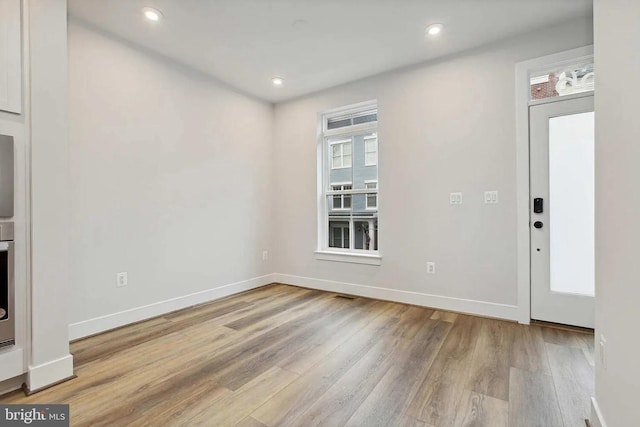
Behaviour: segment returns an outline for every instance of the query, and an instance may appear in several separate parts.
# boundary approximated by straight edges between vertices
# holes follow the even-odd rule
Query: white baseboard
[[[29,366],[29,369],[27,377],[27,385],[30,391],[36,391],[57,383],[66,379],[73,377],[74,373],[73,368],[73,356],[69,354],[61,358],[36,366]]]
[[[75,323],[69,325],[69,339],[74,340],[147,319],[199,304],[209,302],[224,297],[270,284],[275,282],[306,287],[333,292],[346,293],[365,297],[411,304],[440,309],[510,320],[518,320],[518,306],[442,296],[356,284],[318,279],[292,275],[275,273],[262,276],[175,298]]]
[[[349,294],[377,299],[410,304],[477,315],[516,321],[519,319],[519,310],[518,306],[442,296],[385,288],[326,280],[276,273],[273,277],[273,281],[284,284],[295,285],[333,292]]]
[[[591,402],[591,413],[590,422],[593,427],[608,427],[604,419],[601,411],[598,405],[595,397],[592,397]]]
[[[74,340],[151,318],[196,305],[208,302],[234,294],[263,286],[273,282],[273,275],[269,274],[247,280],[229,284],[203,291],[139,307],[75,323],[69,325],[69,339]]]

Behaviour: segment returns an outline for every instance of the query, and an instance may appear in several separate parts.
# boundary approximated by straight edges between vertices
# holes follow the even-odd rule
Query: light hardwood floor
[[[593,338],[591,334],[507,322],[364,298],[346,299],[331,293],[275,284],[72,343],[77,378],[27,398],[19,391],[0,397],[2,403],[70,403],[72,425],[83,426],[345,426],[584,426],[593,392]]]

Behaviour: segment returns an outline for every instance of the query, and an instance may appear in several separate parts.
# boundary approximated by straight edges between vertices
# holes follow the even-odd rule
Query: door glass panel
[[[589,112],[557,117],[549,119],[549,196],[550,268],[550,289],[555,292],[578,294],[593,296],[595,284],[594,273],[594,112]]]

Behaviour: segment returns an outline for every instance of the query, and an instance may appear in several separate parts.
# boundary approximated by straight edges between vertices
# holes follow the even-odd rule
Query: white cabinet
[[[21,43],[21,0],[0,0],[0,110],[6,111],[18,114],[22,112],[22,78]]]

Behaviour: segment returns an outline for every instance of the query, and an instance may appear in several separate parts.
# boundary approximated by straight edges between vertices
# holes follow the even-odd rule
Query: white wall
[[[636,84],[622,84],[621,76],[632,76],[636,79],[640,73],[640,3],[630,0],[596,0],[594,4],[595,52],[597,75],[595,105],[596,129],[596,345],[601,335],[606,338],[605,364],[596,354],[596,399],[602,415],[609,427],[624,427],[638,424],[639,417],[640,375],[638,331],[640,294],[639,280],[640,276],[639,250],[640,232],[640,193],[637,188],[640,181],[640,144],[638,140],[640,133],[640,86]]]
[[[120,40],[100,33],[72,19],[69,26],[69,79],[71,206],[71,283],[73,291],[70,320],[72,324],[262,276],[272,271],[272,264],[262,261],[262,249],[270,249],[272,187],[271,182],[272,106],[244,96],[159,56],[142,51]],[[128,271],[129,286],[116,289],[116,272]]]
[[[515,64],[521,61],[593,43],[591,20],[580,19],[500,43],[408,69],[370,78],[276,106],[274,185],[279,195],[275,205],[275,240],[278,244],[276,272],[299,277],[283,276],[285,280],[301,281],[300,277],[356,284],[449,297],[457,300],[403,294],[412,301],[487,314],[516,318],[517,291],[516,278],[516,235]],[[380,244],[383,258],[381,267],[316,260],[316,148],[317,114],[325,110],[377,98],[379,105]],[[487,190],[498,190],[500,203],[496,205],[483,205],[483,192]],[[449,206],[449,192],[464,192],[464,205]],[[437,275],[426,275],[426,261],[436,261]],[[489,302],[499,305],[467,303],[459,299]],[[373,291],[348,286],[345,291]],[[401,295],[386,292],[383,296],[394,297]]]

